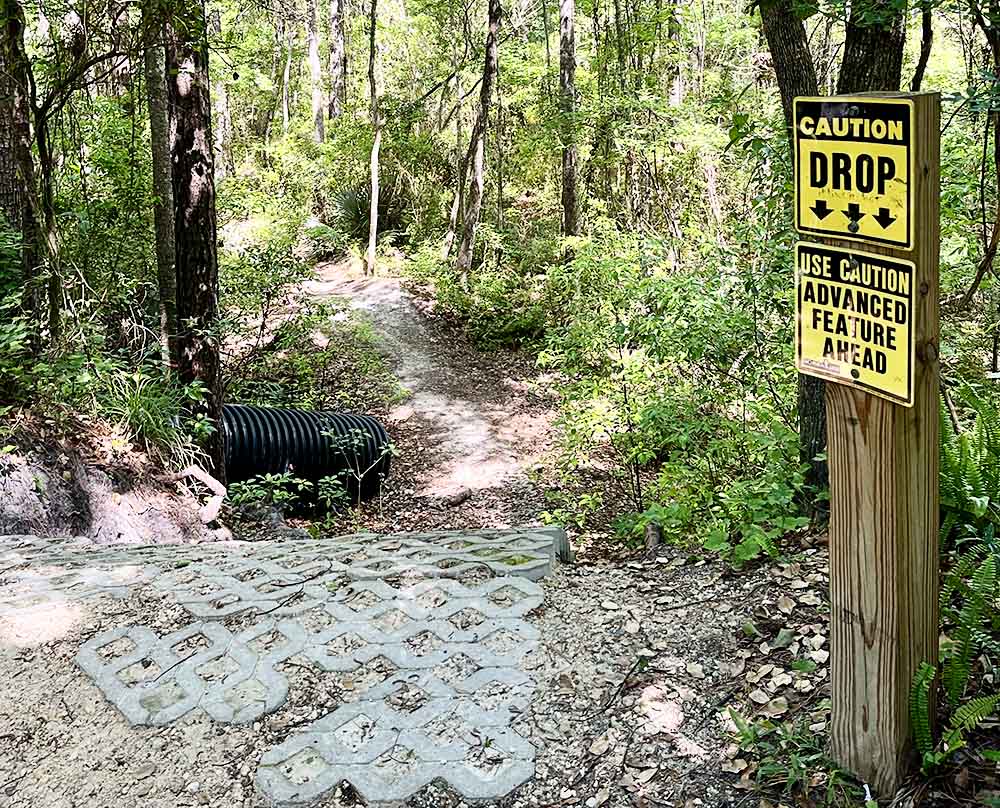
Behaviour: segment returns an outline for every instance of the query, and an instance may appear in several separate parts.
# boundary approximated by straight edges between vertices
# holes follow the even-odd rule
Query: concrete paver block
[[[85,641],[76,657],[79,666],[133,725],[164,725],[200,709],[219,723],[245,723],[282,708],[290,685],[280,666],[291,658],[352,677],[357,683],[333,712],[302,728],[262,756],[256,775],[256,787],[275,805],[303,804],[321,797],[346,779],[371,805],[399,803],[433,780],[445,780],[468,800],[499,799],[533,775],[534,748],[509,727],[531,698],[535,682],[521,667],[538,645],[538,631],[523,619],[544,602],[537,580],[549,572],[557,558],[569,558],[562,531],[534,528],[508,531],[438,532],[392,536],[365,534],[314,541],[292,540],[226,544],[97,548],[83,541],[0,536],[0,562],[12,584],[0,592],[0,618],[12,612],[47,608],[57,602],[126,595],[139,586],[151,585],[189,612],[192,623],[161,637],[145,626],[117,627]]]

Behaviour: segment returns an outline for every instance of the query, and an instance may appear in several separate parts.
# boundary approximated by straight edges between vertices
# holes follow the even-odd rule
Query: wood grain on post
[[[940,98],[936,93],[893,95],[914,100],[914,207],[911,213],[915,243],[912,251],[872,246],[863,249],[916,262],[913,322],[915,344],[914,405],[910,409],[841,384],[827,384],[826,396],[831,505],[830,532],[831,664],[832,706],[831,751],[833,758],[883,795],[893,794],[915,762],[908,698],[914,674],[920,662],[938,663],[938,533],[939,329],[938,302]],[[825,238],[824,242],[851,249],[852,244]]]

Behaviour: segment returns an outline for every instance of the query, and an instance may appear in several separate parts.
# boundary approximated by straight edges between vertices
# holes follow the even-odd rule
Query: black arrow
[[[827,202],[819,198],[811,209],[818,219],[822,220],[834,210],[828,207]]]
[[[896,217],[891,216],[889,208],[881,207],[880,206],[878,215],[872,217],[881,225],[882,229],[887,229],[892,223],[896,221]]]
[[[858,203],[849,203],[847,210],[842,211],[844,214],[851,222],[856,223],[860,221],[866,214],[861,211]]]

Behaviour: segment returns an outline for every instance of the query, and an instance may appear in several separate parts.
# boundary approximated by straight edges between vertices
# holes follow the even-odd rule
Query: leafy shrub
[[[254,504],[270,505],[280,509],[288,508],[299,502],[302,497],[312,489],[313,485],[311,481],[294,476],[290,471],[285,473],[257,475],[246,481],[231,483],[228,488],[228,496],[231,503],[235,506]]]

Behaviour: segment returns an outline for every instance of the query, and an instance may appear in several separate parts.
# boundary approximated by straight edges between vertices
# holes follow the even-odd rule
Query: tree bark
[[[338,118],[342,114],[346,100],[346,89],[347,57],[345,35],[346,21],[346,0],[330,0],[330,36],[329,61],[330,89],[328,109],[328,113],[331,120]]]
[[[170,151],[170,136],[165,66],[164,31],[162,20],[156,17],[150,5],[144,5],[142,13],[145,38],[144,65],[151,139],[151,154],[153,189],[155,198],[153,209],[157,271],[161,349],[164,363],[170,366],[176,362],[174,336],[177,332],[176,311],[176,279],[174,259],[174,214]]]
[[[284,56],[283,40],[284,36],[284,25],[279,19],[274,26],[274,40],[270,78],[270,84],[271,90],[268,94],[266,102],[262,105],[254,122],[254,130],[259,140],[264,144],[270,143],[273,122],[276,111],[279,107],[281,96],[281,85]]]
[[[815,69],[809,50],[805,27],[794,11],[795,0],[766,0],[760,4],[763,31],[770,51],[781,98],[784,115],[790,138],[793,115],[793,101],[797,95],[817,95],[817,81]]]
[[[368,244],[366,253],[365,270],[366,275],[374,275],[376,268],[376,247],[378,227],[379,181],[379,156],[382,133],[382,123],[380,114],[376,75],[377,44],[376,39],[377,11],[377,0],[370,0],[369,29],[369,56],[368,73],[372,124],[374,135],[370,158],[370,199]]]
[[[905,15],[902,4],[897,8],[892,7],[889,0],[855,0],[851,7],[851,13],[847,25],[843,56],[837,88],[837,94],[847,94],[871,91],[896,91],[900,88],[903,53],[905,42]],[[873,14],[881,17],[876,24],[869,19]]]
[[[562,131],[562,190],[561,195],[563,218],[562,224],[563,234],[567,236],[578,236],[577,186],[577,157],[575,115],[576,94],[575,81],[575,39],[574,32],[575,0],[561,0],[560,7],[560,99]]]
[[[282,116],[283,132],[287,134],[290,126],[291,106],[291,71],[295,41],[295,29],[286,19],[285,23],[286,49],[284,67],[282,75]]]
[[[35,269],[24,250],[31,250],[36,236],[35,220],[30,204],[30,197],[34,184],[33,164],[31,154],[30,112],[28,66],[23,44],[24,22],[23,12],[18,3],[0,0],[0,110],[0,213],[6,218],[8,225],[21,237],[22,249],[23,282],[28,285]]]
[[[10,26],[5,24],[3,30],[4,37],[0,44],[0,213],[12,229],[20,235],[22,230],[26,202],[24,185],[18,170],[18,164],[15,149],[15,115],[14,98],[18,88],[14,80],[11,69],[12,58],[8,55],[12,45],[7,41]]]
[[[217,182],[234,173],[235,167],[232,151],[232,119],[227,88],[225,79],[219,78],[213,85],[211,89],[217,112],[217,122],[213,128],[215,133],[214,152],[215,178]],[[221,38],[221,14],[217,9],[212,12],[210,23],[210,32],[213,38]]]
[[[222,430],[222,386],[218,331],[219,323],[217,232],[205,9],[202,0],[184,0],[173,7],[168,26],[167,51],[167,70],[171,120],[172,181],[175,209],[175,254],[177,281],[177,372],[181,383],[201,382],[205,398],[195,406],[193,414],[203,416],[211,422],[212,432],[201,441],[210,465],[207,471],[225,483],[224,445]]]
[[[461,61],[458,52],[457,42],[452,41],[452,67],[454,75],[456,104],[455,111],[455,158],[458,180],[450,211],[448,227],[441,249],[441,261],[447,261],[451,253],[459,220],[463,218],[464,206],[464,197],[468,163],[463,150],[464,137],[463,132],[463,94],[461,76]],[[466,54],[468,44],[466,38]]]
[[[489,0],[488,20],[483,77],[480,92],[480,107],[471,138],[470,147],[472,174],[471,183],[465,206],[462,237],[459,248],[456,266],[461,277],[465,283],[472,264],[476,230],[479,222],[484,191],[484,166],[485,140],[493,89],[498,70],[498,37],[502,14],[502,10],[499,0]]]
[[[31,345],[36,354],[40,348],[38,341],[43,303],[36,279],[39,269],[40,238],[36,179],[32,154],[31,118],[32,114],[30,65],[24,47],[24,15],[20,4],[11,0],[0,0],[0,210],[20,238],[22,277],[22,309],[32,323]]]
[[[781,98],[790,147],[792,143],[793,103],[796,96],[817,95],[817,82],[815,68],[810,54],[804,25],[794,12],[794,0],[767,0],[760,5],[763,29],[771,54]],[[799,448],[800,462],[806,466],[805,485],[816,494],[829,485],[827,462],[817,459],[826,449],[825,383],[819,379],[801,373],[798,377],[797,405],[799,429]],[[813,517],[820,516],[824,510],[814,496],[806,496],[801,504]]]
[[[325,104],[323,88],[317,15],[316,0],[307,0],[306,7],[306,28],[311,87],[311,105],[313,125],[313,135],[316,142],[323,142],[325,137],[324,125],[325,117]]]
[[[933,44],[933,26],[932,11],[929,0],[922,3],[921,22],[921,45],[918,60],[910,86],[911,92],[920,92],[921,86]]]

